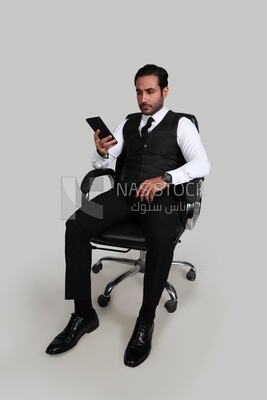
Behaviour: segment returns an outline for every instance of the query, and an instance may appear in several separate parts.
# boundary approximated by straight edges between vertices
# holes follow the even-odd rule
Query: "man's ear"
[[[163,87],[162,94],[164,98],[167,96],[169,89],[167,85],[164,89]]]

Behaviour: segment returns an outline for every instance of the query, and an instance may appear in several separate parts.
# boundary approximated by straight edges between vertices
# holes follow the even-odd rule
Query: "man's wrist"
[[[105,155],[101,154],[97,148],[97,153],[98,153],[100,157],[107,159],[109,158],[109,153],[108,153]]]
[[[170,173],[166,172],[160,177],[164,180],[162,181],[166,182],[168,184],[172,184],[172,175]]]

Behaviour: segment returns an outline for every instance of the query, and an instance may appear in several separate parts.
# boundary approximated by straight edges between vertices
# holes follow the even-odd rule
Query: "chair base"
[[[140,257],[136,260],[126,258],[116,257],[103,257],[98,260],[98,262],[93,265],[92,270],[94,273],[98,273],[103,267],[102,261],[112,261],[134,266],[131,269],[119,275],[107,284],[103,294],[98,297],[98,302],[101,307],[107,306],[110,301],[111,293],[114,288],[121,282],[126,279],[140,272],[144,274],[145,268],[145,263],[146,251],[140,250]],[[171,299],[167,301],[164,306],[169,313],[173,313],[177,308],[178,299],[176,290],[175,290],[174,286],[167,282],[165,287]],[[191,263],[184,261],[173,261],[171,266],[185,266],[190,268],[185,277],[192,282],[196,279],[196,271],[195,267]]]

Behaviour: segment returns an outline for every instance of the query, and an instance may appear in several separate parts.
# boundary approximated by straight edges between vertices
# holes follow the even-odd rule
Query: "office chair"
[[[138,259],[132,259],[121,257],[114,257],[108,256],[100,258],[92,267],[93,273],[97,273],[103,268],[103,261],[112,261],[133,266],[132,268],[113,279],[106,287],[103,294],[98,297],[98,304],[102,307],[107,306],[110,300],[112,290],[121,282],[125,279],[131,277],[139,272],[144,273],[145,267],[146,245],[144,236],[139,222],[135,220],[130,220],[118,223],[106,229],[91,239],[92,249],[99,249],[126,253],[133,249],[141,251]],[[179,192],[183,195],[179,197],[180,207],[182,211],[181,219],[177,227],[176,232],[175,245],[181,242],[180,238],[186,228],[192,230],[198,218],[200,212],[202,196],[201,188],[204,178],[196,178],[187,183],[181,185]],[[98,177],[108,176],[112,186],[122,179],[124,170],[124,152],[116,160],[115,170],[110,168],[102,169],[95,169],[87,173],[83,179],[81,184],[82,198],[82,205],[89,200],[90,191],[93,181]],[[165,304],[166,310],[171,313],[176,310],[178,299],[176,291],[172,284],[167,282],[165,286],[170,298]],[[196,280],[196,269],[190,262],[172,260],[172,266],[184,266],[189,268],[186,277],[190,282]],[[199,130],[198,123],[194,115],[182,113],[182,115],[190,119]],[[109,246],[109,248],[95,246],[93,244]],[[114,249],[114,247],[125,249],[127,250]]]

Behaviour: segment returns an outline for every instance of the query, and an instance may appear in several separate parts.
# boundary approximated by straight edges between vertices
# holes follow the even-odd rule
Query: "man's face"
[[[162,91],[158,83],[158,77],[153,75],[149,75],[147,76],[139,77],[136,82],[136,86],[137,100],[139,107],[143,114],[148,115],[153,115],[163,107],[164,103],[164,99],[167,95],[168,91],[168,87],[165,87]]]

